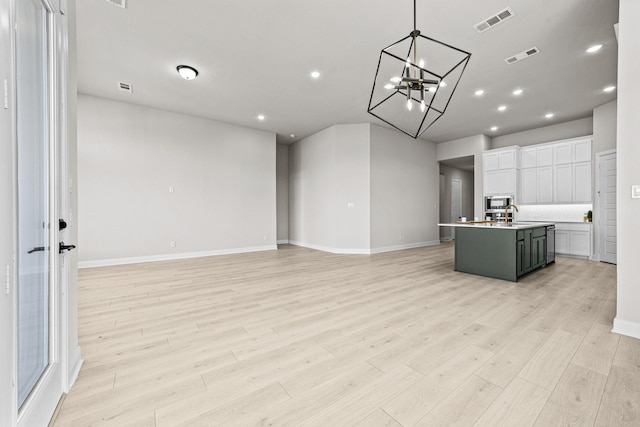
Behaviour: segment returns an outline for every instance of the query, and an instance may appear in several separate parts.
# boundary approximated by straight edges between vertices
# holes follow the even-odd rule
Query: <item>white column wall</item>
[[[437,144],[437,161],[459,158],[474,155],[474,216],[483,217],[484,213],[483,204],[483,165],[482,152],[491,148],[490,145],[491,139],[483,134],[459,139]]]
[[[638,79],[640,72],[640,0],[620,0],[619,45],[618,57],[617,150],[617,225],[618,229],[617,256],[617,310],[613,331],[640,339],[640,282],[636,268],[640,257],[640,247],[637,240],[640,235],[640,198],[631,198],[631,186],[640,184],[640,169],[638,163],[640,156],[640,83]]]
[[[436,145],[424,140],[411,138],[399,132],[371,124],[371,252],[378,252],[430,245],[439,244],[439,230],[437,224],[439,220],[439,169],[436,157]]]

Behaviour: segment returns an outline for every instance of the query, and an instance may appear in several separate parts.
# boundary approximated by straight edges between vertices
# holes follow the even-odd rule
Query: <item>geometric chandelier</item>
[[[472,54],[420,34],[416,27],[416,0],[414,0],[414,30],[406,37],[381,50],[368,108],[369,113],[388,124],[414,138],[420,136],[444,114],[469,60]]]

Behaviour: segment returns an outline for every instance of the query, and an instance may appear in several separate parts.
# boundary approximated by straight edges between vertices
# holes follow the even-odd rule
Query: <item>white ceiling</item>
[[[77,0],[78,88],[82,93],[214,119],[220,121],[276,132],[278,143],[298,140],[334,124],[382,122],[366,113],[380,50],[409,34],[413,25],[413,2],[409,0],[216,0],[128,0],[126,10],[102,0]],[[496,136],[590,116],[594,108],[616,98],[616,92],[602,93],[604,86],[617,84],[617,46],[613,26],[618,20],[618,0],[418,0],[417,27],[423,34],[472,53],[471,60],[445,115],[421,137],[437,143],[481,133]],[[472,26],[507,7],[513,8],[515,16],[480,35]],[[196,67],[201,74],[193,82],[180,79],[175,68],[182,63]],[[536,45],[541,53],[510,66],[503,60]],[[585,48],[597,43],[605,44],[599,52],[586,55]],[[134,92],[130,94],[118,90],[118,82],[131,83]],[[313,69],[322,75],[315,81],[308,76]],[[525,90],[518,98],[511,93],[516,87]],[[481,98],[473,94],[479,87],[486,91]],[[552,121],[543,117],[548,111],[556,113]],[[500,114],[496,107],[505,104],[508,110]],[[265,114],[265,121],[257,121],[258,114]],[[500,127],[495,133],[489,130],[493,125]]]

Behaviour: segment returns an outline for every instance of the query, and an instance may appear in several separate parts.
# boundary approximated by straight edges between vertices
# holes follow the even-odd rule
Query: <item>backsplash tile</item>
[[[568,222],[583,222],[583,217],[586,212],[593,209],[592,204],[570,204],[568,205],[524,205],[518,206],[519,210],[516,214],[516,221],[535,221]]]

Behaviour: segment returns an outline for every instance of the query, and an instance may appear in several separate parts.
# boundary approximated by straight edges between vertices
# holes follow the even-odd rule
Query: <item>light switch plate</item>
[[[634,198],[640,198],[640,185],[633,185],[632,188],[632,193],[631,197]]]

